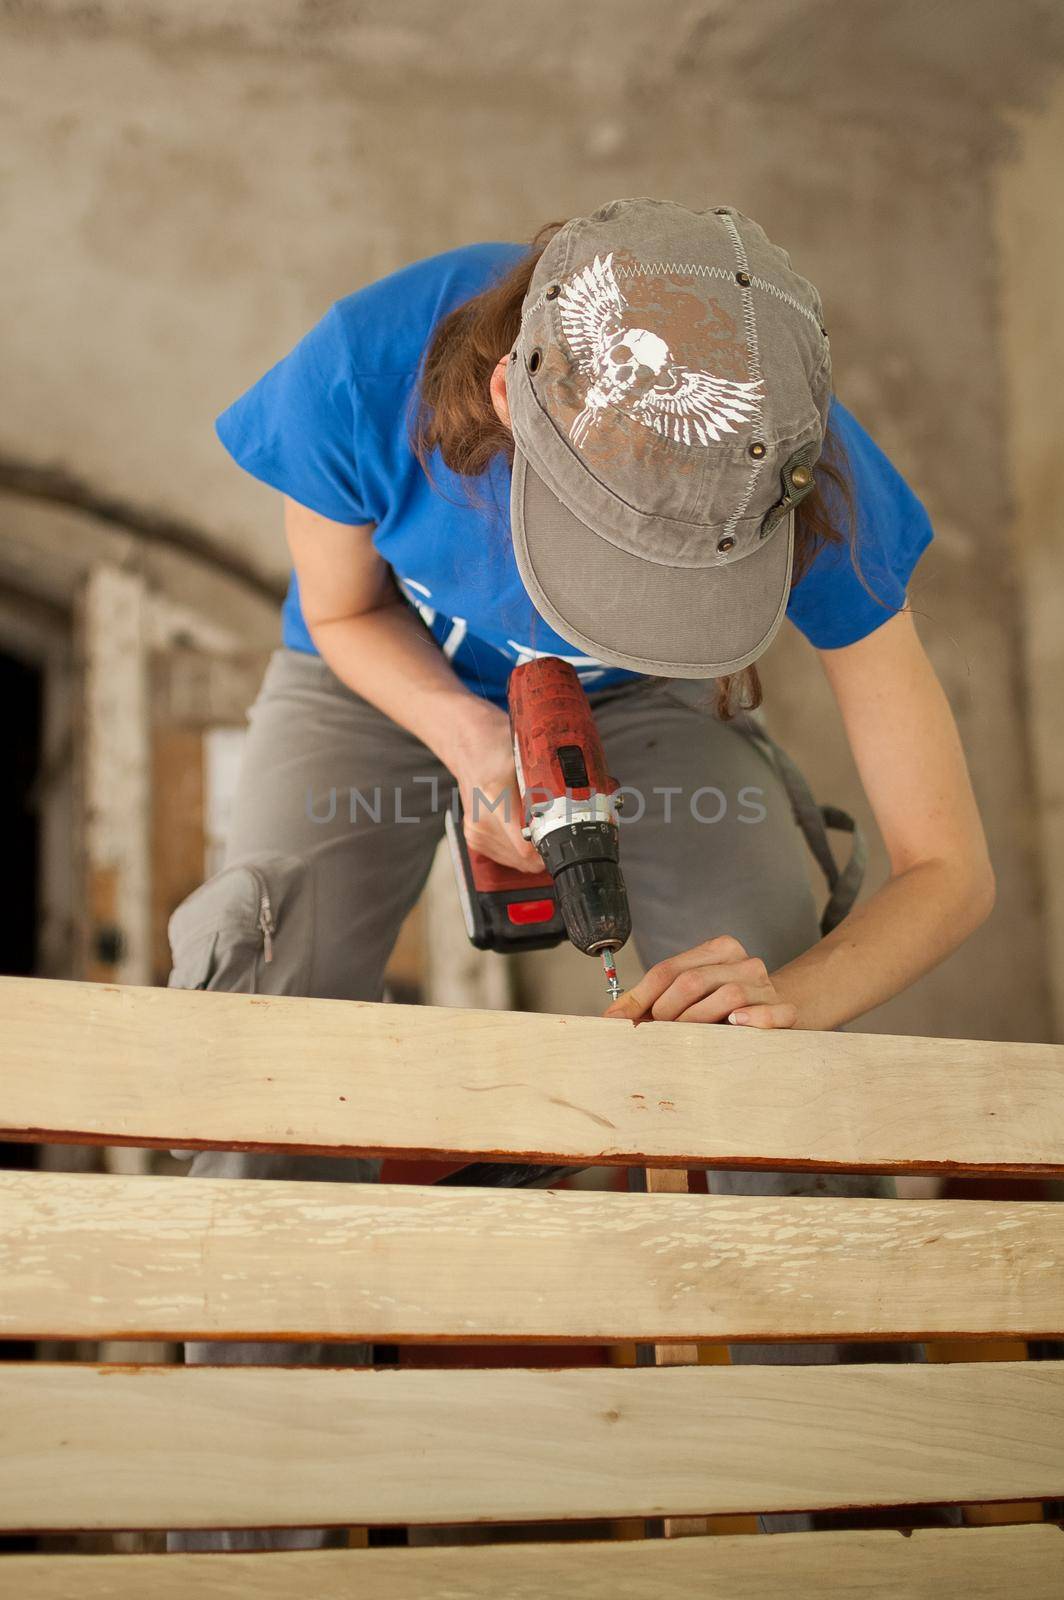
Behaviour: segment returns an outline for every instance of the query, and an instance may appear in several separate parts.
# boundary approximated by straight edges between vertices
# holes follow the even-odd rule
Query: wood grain
[[[696,1364],[696,1341],[1018,1335],[1047,1337],[1064,1332],[1064,1207],[1054,1203],[725,1197],[672,1194],[470,1190],[394,1185],[278,1182],[11,1172],[0,1177],[0,1337],[445,1340],[652,1341]]]
[[[352,1153],[516,1156],[541,1161],[900,1171],[941,1169],[1064,1172],[1064,1046],[719,1028],[676,1024],[633,1025],[599,1019],[151,989],[10,978],[0,980],[0,1137],[190,1147],[257,1147]]]
[[[124,1367],[32,1363],[0,1365],[0,1527],[7,1530],[301,1526],[514,1521],[798,1510],[832,1507],[1064,1497],[1064,1362],[998,1364],[522,1370],[458,1370]]]
[[[1059,1600],[1064,1590],[1064,1533],[1053,1526],[977,1530],[921,1530],[909,1537],[881,1531],[739,1537],[619,1544],[513,1544],[473,1549],[417,1549],[221,1555],[0,1557],[0,1600],[189,1600],[354,1600],[556,1600],[568,1593],[586,1600],[691,1600],[727,1595],[729,1600],[841,1600],[992,1600],[1015,1594],[1026,1600]]]
[[[687,1195],[689,1191],[689,1175],[687,1171],[675,1168],[648,1168],[645,1175],[646,1191],[649,1195]],[[651,1347],[655,1364],[661,1366],[697,1365],[699,1361],[699,1349],[697,1343],[673,1342],[657,1342]],[[704,1535],[710,1532],[712,1519],[704,1517],[667,1517],[660,1520],[662,1537],[666,1539]],[[704,1273],[698,1273],[698,1281],[705,1283]],[[676,1220],[683,1228],[683,1212]]]

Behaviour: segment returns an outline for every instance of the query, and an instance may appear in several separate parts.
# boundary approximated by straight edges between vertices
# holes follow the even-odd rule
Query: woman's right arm
[[[470,846],[505,864],[533,871],[542,870],[538,853],[521,835],[521,809],[516,787],[508,720],[503,711],[465,689],[438,646],[396,588],[391,571],[372,543],[373,524],[349,525],[332,521],[285,497],[285,530],[299,586],[304,621],[323,659],[342,682],[419,738],[445,765],[458,782],[466,815],[465,833]],[[474,789],[492,800],[505,791],[510,793],[510,820],[482,808],[474,820]]]

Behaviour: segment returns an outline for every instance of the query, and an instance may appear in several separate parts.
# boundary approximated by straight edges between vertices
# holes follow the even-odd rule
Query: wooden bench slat
[[[910,1537],[887,1531],[800,1534],[587,1544],[509,1544],[492,1547],[171,1556],[0,1556],[0,1600],[189,1600],[353,1600],[499,1600],[556,1600],[567,1593],[589,1600],[685,1600],[713,1593],[740,1600],[822,1600],[827,1592],[836,1600],[945,1600],[962,1593],[966,1600],[1000,1600],[1011,1593],[1027,1600],[1057,1600],[1064,1591],[1064,1533],[1050,1525],[967,1530],[918,1530]]]
[[[33,1364],[0,1366],[0,1527],[11,1530],[297,1526],[685,1515],[894,1504],[1011,1500],[1064,1497],[1064,1362],[1016,1363],[542,1370],[418,1370],[132,1367]]]
[[[212,1180],[18,1172],[0,1176],[0,1336],[11,1338],[181,1338],[587,1341],[591,1342],[989,1336],[1047,1337],[1064,1332],[1064,1207],[1054,1203],[902,1202],[821,1198],[766,1199],[678,1194],[519,1193],[391,1185]]]
[[[0,1137],[183,1147],[209,1146],[451,1156],[498,1153],[535,1160],[897,1171],[976,1170],[1064,1172],[1064,1046],[658,1025],[574,1018],[0,978]]]

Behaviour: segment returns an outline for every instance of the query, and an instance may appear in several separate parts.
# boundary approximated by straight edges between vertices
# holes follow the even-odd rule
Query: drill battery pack
[[[460,819],[449,809],[445,822],[458,893],[469,939],[477,949],[509,953],[550,948],[566,939],[566,927],[560,912],[553,879],[548,872],[528,873],[507,867],[468,849]]]

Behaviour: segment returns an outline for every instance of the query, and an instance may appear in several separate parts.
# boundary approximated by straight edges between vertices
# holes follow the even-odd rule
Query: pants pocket
[[[313,949],[313,885],[304,859],[270,852],[232,865],[207,880],[174,910],[168,925],[172,964],[167,986],[176,988],[274,994],[307,994]]]
[[[172,913],[168,926],[172,965],[167,987],[247,993],[306,993],[309,983],[313,944],[312,881],[303,859],[277,854],[266,854],[222,870],[193,891]],[[195,1151],[174,1148],[169,1153],[178,1160],[190,1159]]]

